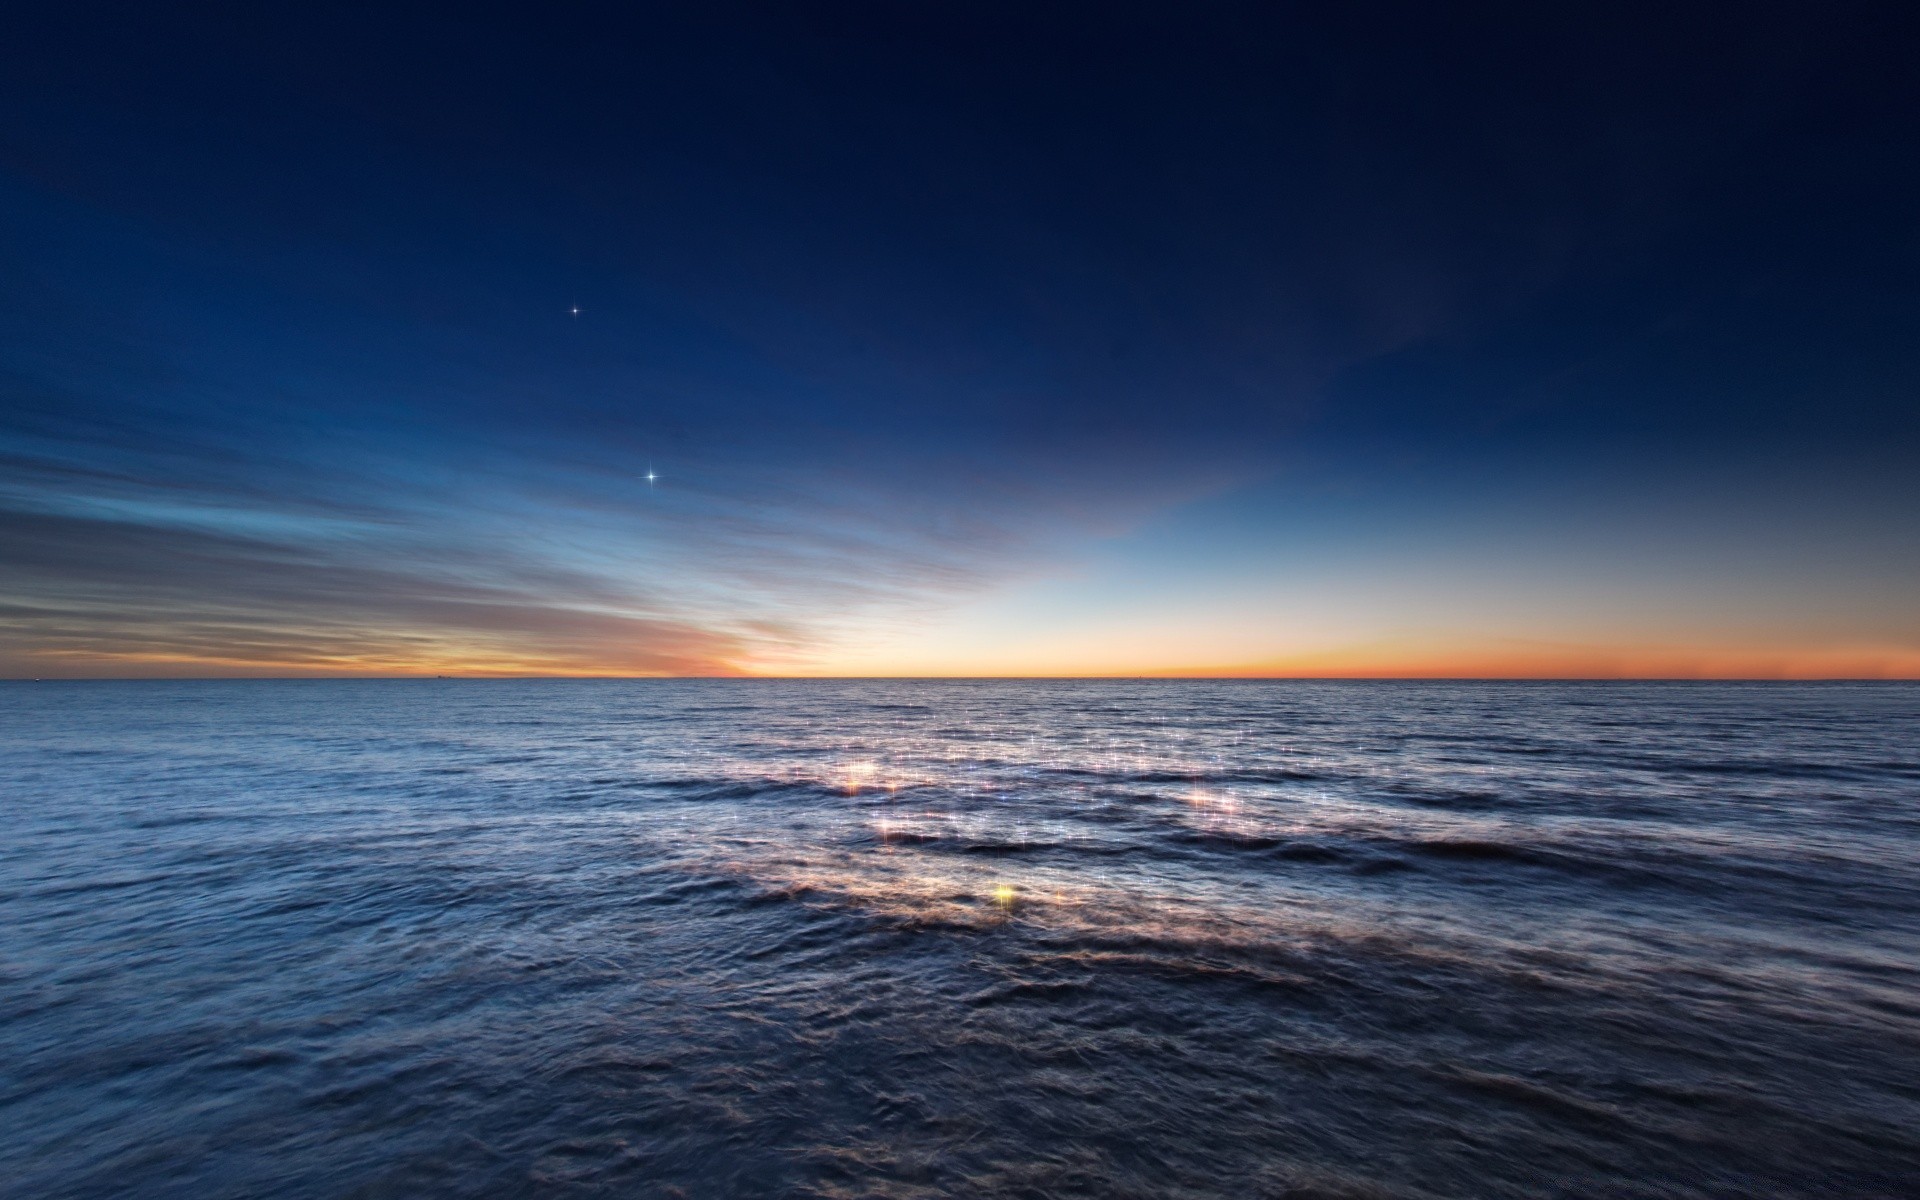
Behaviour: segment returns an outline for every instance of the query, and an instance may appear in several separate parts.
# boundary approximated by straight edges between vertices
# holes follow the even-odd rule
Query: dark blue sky
[[[1920,42],[1901,6],[1016,6],[890,5],[40,6],[15,13],[0,54],[0,673],[1180,671],[1920,674]]]

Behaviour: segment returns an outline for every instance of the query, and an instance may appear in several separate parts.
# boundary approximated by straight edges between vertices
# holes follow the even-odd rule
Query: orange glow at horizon
[[[797,661],[787,657],[720,659],[691,656],[671,669],[637,669],[618,654],[600,655],[584,649],[577,656],[501,654],[492,647],[441,645],[410,656],[392,645],[283,657],[266,654],[198,655],[174,652],[42,652],[20,661],[34,677],[327,677],[610,678],[1270,678],[1339,679],[1444,678],[1533,679],[1920,680],[1920,648],[1895,644],[1789,644],[1585,643],[1479,639],[1382,640],[1240,661],[1184,663],[1146,638],[1129,638],[1124,646],[1023,647],[1011,653],[997,646],[925,657],[902,645],[867,655]],[[866,782],[850,775],[851,786]]]
[[[1898,645],[1783,645],[1593,644],[1519,642],[1465,642],[1455,645],[1392,641],[1363,643],[1307,653],[1234,662],[1167,665],[1146,660],[1136,665],[1085,661],[1068,663],[994,658],[972,669],[963,663],[914,664],[912,669],[819,670],[800,673],[809,676],[1072,678],[1537,679],[1920,680],[1920,648]]]
[[[1497,654],[1396,660],[1316,661],[1298,664],[1256,664],[1236,667],[1179,669],[1147,673],[1156,677],[1275,678],[1663,679],[1780,680],[1857,679],[1920,680],[1920,652],[1831,650],[1769,651],[1660,649],[1611,651],[1597,649],[1529,655]]]

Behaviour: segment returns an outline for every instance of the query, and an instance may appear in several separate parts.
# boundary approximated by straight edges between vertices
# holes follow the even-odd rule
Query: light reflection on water
[[[421,681],[417,682],[0,685],[0,742],[11,834],[0,854],[0,1174],[25,1195],[1079,1195],[1516,1196],[1901,1195],[1920,1173],[1920,879],[1920,688],[1905,686]]]

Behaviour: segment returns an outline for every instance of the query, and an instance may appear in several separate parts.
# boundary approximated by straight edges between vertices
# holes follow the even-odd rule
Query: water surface
[[[0,683],[0,1191],[11,1196],[1612,1197],[1913,1196],[1920,1168],[1920,687],[1904,685],[658,681],[501,681]]]

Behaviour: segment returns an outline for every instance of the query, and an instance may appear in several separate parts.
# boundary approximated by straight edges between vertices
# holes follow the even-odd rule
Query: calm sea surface
[[[662,1197],[1909,1197],[1920,1195],[1920,686],[1354,683],[320,681],[0,684],[0,1192],[9,1197],[657,1196]]]

